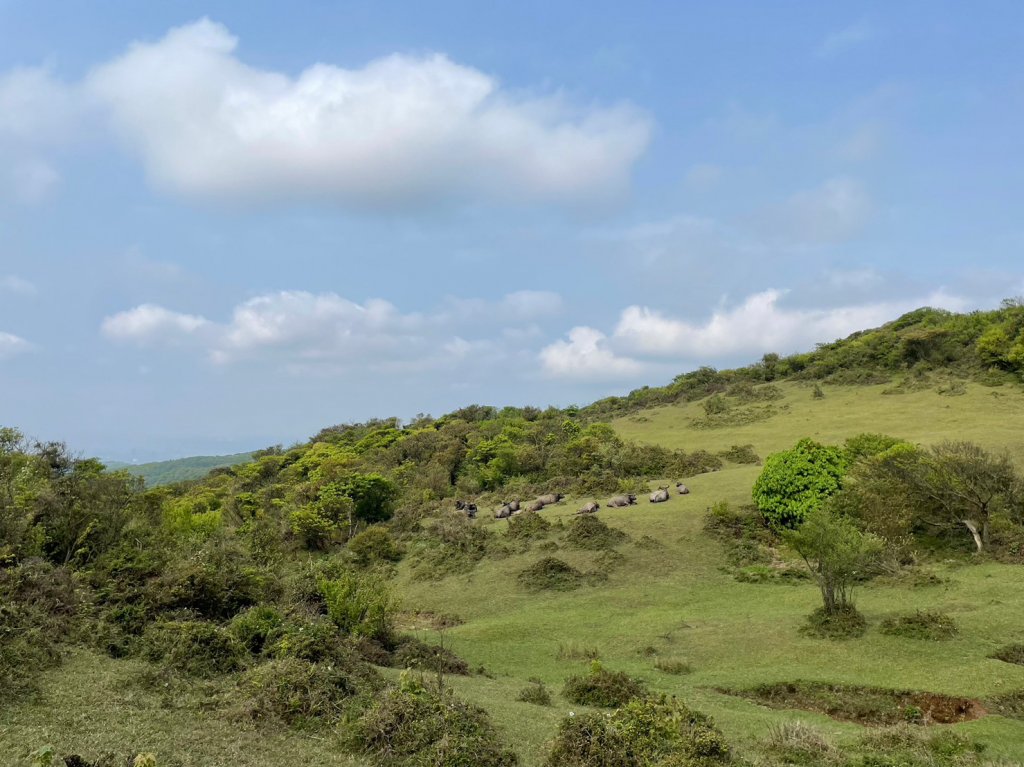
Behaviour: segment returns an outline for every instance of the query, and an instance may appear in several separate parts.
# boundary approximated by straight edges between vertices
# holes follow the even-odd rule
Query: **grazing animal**
[[[455,509],[460,511],[466,509],[466,502],[463,500],[455,500]]]
[[[513,513],[510,503],[505,503],[496,511],[495,516],[496,519],[504,519],[510,517]]]
[[[541,499],[537,499],[528,506],[526,510],[529,511],[536,512],[541,510],[545,507],[545,503]]]
[[[630,494],[626,495],[621,495],[611,498],[608,503],[608,506],[618,508],[625,507],[631,505],[635,505],[637,501],[637,496],[634,494]]]
[[[470,519],[475,519],[477,515],[478,508],[475,503],[465,503],[465,510],[466,516]]]
[[[540,496],[537,500],[545,505],[551,505],[557,503],[566,497],[561,493],[553,493]]]
[[[662,487],[650,494],[649,499],[651,503],[661,503],[669,500],[670,495],[667,487]]]
[[[507,504],[512,512],[516,512],[520,511],[520,500],[513,500]]]
[[[690,493],[689,488],[684,484],[680,482],[676,484],[676,489],[680,495],[685,495]]]
[[[577,514],[591,514],[596,512],[600,509],[600,504],[596,502],[589,502],[582,507],[578,510]]]

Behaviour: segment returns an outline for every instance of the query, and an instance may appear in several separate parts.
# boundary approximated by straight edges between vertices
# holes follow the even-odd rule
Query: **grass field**
[[[408,563],[401,564],[398,582],[405,609],[455,614],[465,622],[444,632],[420,631],[422,639],[445,642],[475,667],[483,665],[488,675],[448,678],[462,696],[487,708],[528,767],[538,765],[560,719],[574,708],[558,694],[567,675],[586,672],[590,661],[570,657],[595,650],[605,667],[641,677],[652,690],[674,695],[713,716],[741,753],[750,753],[772,723],[798,719],[808,721],[841,743],[853,741],[864,728],[808,712],[774,710],[715,691],[767,682],[810,680],[918,690],[983,698],[1024,687],[1024,667],[986,658],[997,646],[1024,641],[1024,568],[993,563],[937,562],[929,566],[944,582],[927,588],[876,582],[858,592],[858,606],[871,624],[865,637],[840,643],[808,638],[797,630],[820,599],[814,583],[743,584],[726,572],[722,546],[702,532],[702,515],[715,500],[746,503],[759,467],[727,465],[723,470],[686,480],[693,493],[662,504],[600,510],[600,518],[630,535],[605,583],[568,592],[530,593],[517,584],[517,573],[549,552],[537,548],[500,559],[485,559],[472,572],[435,582],[413,580]],[[195,708],[143,690],[135,681],[142,666],[134,661],[112,661],[81,653],[47,676],[42,701],[15,706],[0,713],[0,764],[22,764],[25,752],[48,742],[63,750],[115,751],[150,750],[169,755],[161,764],[214,767],[298,764],[359,765],[341,753],[330,733],[313,735],[238,726],[219,709],[197,717]],[[990,448],[1006,448],[1024,465],[1024,392],[971,385],[961,396],[941,396],[933,390],[883,395],[885,387],[825,388],[825,399],[813,399],[809,388],[787,383],[776,414],[767,420],[712,429],[693,428],[692,422],[704,415],[700,404],[661,408],[622,419],[614,424],[624,437],[677,447],[716,451],[751,442],[762,457],[807,435],[832,443],[862,431],[881,431],[927,444],[945,438],[972,439]],[[956,618],[961,633],[949,642],[931,642],[881,635],[877,625],[889,615],[918,608],[942,609]],[[989,755],[1024,764],[1024,722],[991,715],[955,727],[989,744]],[[596,553],[566,548],[556,528],[548,537],[560,546],[554,554],[585,571],[605,567]],[[515,700],[531,676],[543,679],[554,695],[554,705],[546,708]],[[583,499],[570,499],[541,513],[552,522],[566,522]],[[657,658],[687,662],[693,672],[674,676],[653,667]],[[481,516],[481,523],[501,535],[506,524]]]

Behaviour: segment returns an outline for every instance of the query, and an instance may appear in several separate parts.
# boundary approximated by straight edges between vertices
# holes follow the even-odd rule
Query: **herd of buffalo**
[[[561,493],[550,493],[541,496],[524,507],[519,500],[504,502],[495,512],[495,519],[505,519],[525,511],[537,512],[548,506],[561,502],[566,497]],[[613,496],[607,503],[608,507],[619,508],[637,504],[637,497],[634,493]],[[455,509],[464,512],[471,520],[476,518],[478,508],[475,503],[456,499]],[[649,495],[649,503],[659,503],[668,501],[671,497],[668,486],[663,486]],[[591,514],[596,512],[602,507],[598,502],[592,501],[587,503],[578,510],[577,514]],[[685,495],[690,493],[689,487],[680,482],[675,485],[678,494]]]

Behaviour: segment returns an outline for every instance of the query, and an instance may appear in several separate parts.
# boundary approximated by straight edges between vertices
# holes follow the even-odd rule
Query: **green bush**
[[[349,540],[348,549],[352,555],[355,563],[361,567],[367,567],[378,563],[397,562],[402,558],[402,552],[392,537],[388,528],[380,525],[374,525],[359,533]]]
[[[397,604],[390,587],[380,576],[348,572],[333,580],[322,580],[319,585],[327,607],[328,616],[343,633],[385,641],[392,637],[394,616],[397,610]]]
[[[1013,664],[1024,665],[1024,644],[1011,644],[1003,647],[998,650],[989,657]]]
[[[577,548],[593,550],[599,550],[612,548],[626,541],[628,537],[623,531],[609,526],[596,516],[587,515],[574,518],[563,536],[566,543]]]
[[[879,631],[884,634],[894,636],[933,641],[941,641],[951,639],[958,634],[958,627],[952,617],[942,612],[918,610],[915,613],[887,618],[880,625]]]
[[[317,663],[351,664],[358,655],[337,626],[330,619],[319,617],[308,619],[291,619],[286,621],[269,636],[265,644],[265,653],[274,658],[295,658]]]
[[[449,691],[430,689],[407,676],[399,687],[390,689],[379,695],[352,726],[349,743],[352,750],[369,756],[375,764],[384,767],[511,767],[518,764],[517,755],[501,742],[485,711],[460,700]]]
[[[802,439],[793,449],[770,455],[753,487],[753,499],[759,509],[769,523],[775,528],[791,528],[799,525],[809,511],[819,508],[824,500],[841,489],[847,465],[845,452],[840,448],[822,445],[810,439]]]
[[[639,681],[622,672],[613,672],[605,670],[598,661],[594,661],[589,674],[582,676],[571,676],[566,680],[562,693],[567,700],[577,704],[604,707],[617,707],[645,694],[645,689]]]
[[[760,463],[760,458],[756,452],[752,444],[747,444],[743,445],[733,445],[727,450],[720,452],[719,455],[723,458],[734,463],[751,465]]]
[[[240,611],[273,597],[276,585],[266,570],[248,564],[245,552],[234,542],[213,541],[187,558],[171,562],[163,574],[152,585],[149,597],[159,610],[190,610],[205,618],[220,620],[231,618]]]
[[[232,619],[229,628],[234,635],[251,654],[258,655],[262,652],[267,641],[283,624],[284,618],[276,608],[266,605],[262,605],[251,608],[237,615]]]
[[[867,629],[867,623],[864,617],[851,603],[832,611],[827,611],[823,608],[818,608],[809,615],[805,623],[801,628],[801,633],[822,638],[837,640],[856,638],[863,636]]]
[[[233,634],[211,623],[203,621],[161,621],[148,626],[143,637],[144,656],[150,661],[161,662],[169,670],[189,676],[206,677],[237,671],[244,666],[247,654],[244,646]]]
[[[505,534],[509,538],[521,541],[528,541],[542,538],[547,535],[551,528],[551,523],[537,512],[526,511],[509,518]]]
[[[531,679],[529,684],[520,691],[517,696],[518,701],[530,703],[535,705],[546,706],[552,705],[552,699],[550,693],[544,683],[538,679]]]
[[[264,663],[246,672],[240,683],[240,708],[246,718],[259,721],[279,721],[294,727],[332,726],[344,715],[349,701],[363,689],[366,674],[359,680],[341,667],[325,663],[311,663],[294,657]]]
[[[586,577],[583,573],[562,560],[554,557],[545,557],[521,571],[517,577],[519,584],[528,590],[535,591],[551,590],[562,591],[574,590],[584,584]]]
[[[337,523],[333,521],[315,509],[309,508],[294,510],[288,515],[289,527],[293,535],[300,540],[305,548],[312,550],[322,550],[327,548],[336,538],[339,532]]]
[[[442,646],[429,644],[414,637],[404,637],[392,653],[392,665],[399,668],[408,668],[446,674],[469,675],[469,664],[450,650]]]

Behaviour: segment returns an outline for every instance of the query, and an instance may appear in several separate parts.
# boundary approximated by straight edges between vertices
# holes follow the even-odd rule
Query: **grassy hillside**
[[[248,767],[305,764],[375,767],[396,762],[352,754],[350,730],[371,703],[364,702],[327,721],[287,725],[273,716],[254,715],[252,676],[286,657],[308,669],[327,660],[288,655],[330,615],[340,654],[329,658],[417,699],[398,653],[410,637],[454,651],[473,672],[443,678],[459,697],[484,709],[525,767],[541,767],[561,723],[588,710],[561,694],[567,677],[588,674],[594,659],[712,716],[745,765],[976,767],[1024,763],[1024,665],[990,658],[999,648],[1024,641],[1024,569],[1021,555],[972,557],[954,545],[938,546],[888,565],[884,575],[858,586],[857,606],[869,623],[864,637],[834,642],[801,633],[806,617],[822,600],[794,554],[775,537],[763,578],[747,577],[731,544],[707,532],[704,516],[712,505],[748,505],[760,460],[808,436],[829,444],[866,432],[882,432],[925,445],[947,439],[970,440],[1024,464],[1024,392],[1011,369],[981,363],[981,339],[994,327],[1012,341],[1013,306],[985,316],[923,312],[787,362],[773,358],[739,371],[698,371],[669,385],[577,410],[474,407],[403,426],[392,420],[326,428],[307,445],[263,454],[201,480],[128,497],[119,529],[108,526],[108,506],[91,520],[77,505],[65,520],[46,499],[93,486],[86,461],[80,478],[51,454],[14,456],[16,483],[38,471],[36,480],[13,498],[47,501],[25,518],[20,541],[0,549],[0,591],[15,573],[29,583],[45,574],[43,596],[72,584],[86,589],[89,609],[72,621],[62,610],[38,620],[38,638],[68,637],[63,665],[41,662],[36,693],[0,704],[0,764],[29,764],[26,753],[49,742],[61,754],[158,752],[159,767]],[[864,739],[880,731],[848,720],[877,713],[863,691],[831,694],[845,714],[831,718],[808,704],[770,707],[734,693],[796,681],[910,691],[968,699],[976,720],[912,727],[917,734],[951,733],[944,755],[887,761]],[[247,609],[279,611],[294,631],[273,649],[248,648],[232,670],[183,678],[154,647],[150,632],[167,624],[198,626],[226,644]],[[389,588],[400,603],[391,646],[357,633],[329,611],[323,583],[367,577],[378,595]],[[570,536],[581,503],[629,490],[641,492],[683,477],[692,492],[663,504],[601,509],[597,517],[625,536],[603,547],[583,548]],[[882,633],[882,621],[919,609],[946,613],[960,629],[951,640],[929,641]],[[534,536],[512,537],[517,523],[491,518],[498,502],[556,490],[570,497],[541,511]],[[800,762],[779,762],[767,744],[780,724],[807,722],[827,745]],[[346,539],[359,502],[392,497],[396,511],[369,550]],[[522,575],[551,556],[576,569],[572,590],[540,589],[542,577]],[[550,707],[518,700],[520,692],[539,679],[553,695]],[[481,512],[473,523],[453,511],[454,497],[476,500]],[[108,476],[87,499],[119,497]],[[40,552],[57,566],[43,571],[31,559]],[[873,762],[845,761],[874,749]],[[949,756],[961,736],[964,754]],[[1022,527],[1011,508],[1006,524]],[[6,639],[0,630],[0,673]]]
[[[191,480],[200,479],[208,474],[212,469],[233,466],[252,460],[252,453],[243,453],[214,456],[197,456],[138,464],[132,464],[121,462],[109,462],[107,467],[113,470],[123,469],[135,476],[143,478],[147,487],[153,487]]]

